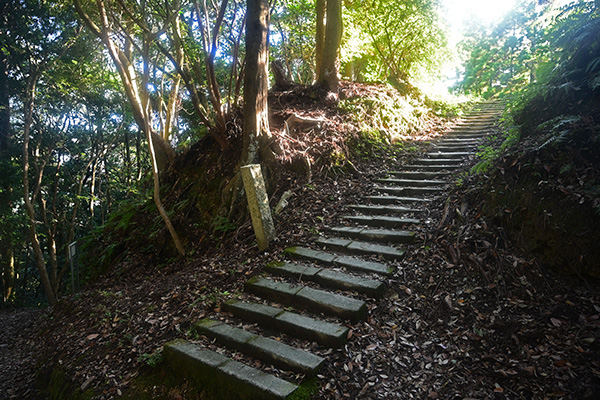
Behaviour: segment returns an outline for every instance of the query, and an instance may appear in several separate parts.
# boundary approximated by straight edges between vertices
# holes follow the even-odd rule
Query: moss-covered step
[[[387,178],[382,179],[378,179],[377,182],[387,184],[400,186],[417,187],[429,187],[442,186],[447,184],[447,182],[442,180],[420,179],[407,179]]]
[[[163,350],[164,359],[174,372],[187,378],[202,386],[216,398],[221,398],[245,400],[261,399],[272,400],[298,398],[294,395],[298,390],[298,386],[269,374],[231,359],[227,357],[184,340],[177,340],[165,344]]]
[[[307,286],[276,281],[270,279],[259,277],[254,277],[246,282],[245,289],[248,292],[269,300],[277,301],[285,305],[320,313],[330,316],[356,321],[362,320],[366,315],[366,302],[346,296],[317,289],[312,288]]]
[[[349,205],[348,207],[352,209],[365,214],[376,215],[383,215],[414,214],[421,213],[425,210],[413,207],[381,205]]]
[[[345,226],[343,227],[333,227],[329,228],[330,231],[342,236],[367,241],[385,242],[399,244],[405,244],[412,243],[415,237],[415,233],[410,231],[402,230],[381,229],[356,227],[349,227]]]
[[[350,291],[368,295],[375,298],[380,297],[384,290],[385,286],[384,282],[377,280],[354,276],[347,273],[326,268],[317,268],[299,264],[283,262],[272,262],[266,266],[266,271],[271,274],[295,279],[299,281],[311,281],[320,284],[321,286],[333,289]]]
[[[380,256],[389,260],[398,260],[402,259],[405,253],[405,250],[396,248],[396,247],[346,239],[338,238],[320,238],[315,241],[316,244],[335,251],[351,254],[370,255]]]
[[[213,319],[207,318],[194,324],[194,329],[199,333],[214,339],[227,346],[255,358],[273,365],[281,369],[286,370],[303,373],[312,376],[316,374],[323,364],[325,359],[306,351],[288,345],[279,341],[269,338],[238,328],[229,325]]]
[[[285,254],[289,255],[290,257],[307,260],[320,264],[340,266],[352,271],[378,274],[387,276],[393,274],[394,268],[382,263],[364,260],[354,257],[334,254],[302,247],[296,246],[294,247],[290,247],[285,250]]]
[[[221,308],[237,317],[247,321],[260,323],[266,328],[280,331],[300,339],[313,341],[325,346],[338,348],[344,345],[347,341],[349,329],[339,324],[319,320],[314,318],[278,308],[262,304],[233,300],[222,304]]]
[[[394,228],[406,227],[407,226],[419,224],[422,222],[420,219],[410,218],[404,218],[389,216],[372,216],[359,215],[355,216],[342,216],[341,218],[363,225],[373,226],[377,227]]]

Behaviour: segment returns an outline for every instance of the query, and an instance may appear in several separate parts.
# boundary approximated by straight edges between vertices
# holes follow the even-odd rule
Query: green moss
[[[55,364],[52,367],[39,369],[36,379],[36,383],[40,393],[40,398],[51,400],[61,400],[65,399],[78,400],[88,400],[94,398],[98,394],[91,388],[82,391],[80,387],[66,374],[62,366]]]
[[[300,384],[298,388],[289,398],[289,400],[305,400],[310,398],[318,391],[319,383],[318,379],[316,377],[312,377],[305,380]]]

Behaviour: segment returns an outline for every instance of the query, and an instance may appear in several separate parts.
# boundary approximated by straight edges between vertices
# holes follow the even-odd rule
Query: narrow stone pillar
[[[261,251],[266,249],[275,236],[275,231],[263,177],[261,172],[261,168],[259,164],[252,164],[241,167],[241,172],[255,234],[257,240],[258,246]]]

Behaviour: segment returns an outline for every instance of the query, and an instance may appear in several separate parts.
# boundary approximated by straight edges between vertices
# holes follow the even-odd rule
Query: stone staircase
[[[365,197],[365,203],[348,206],[349,214],[342,217],[343,225],[329,228],[327,236],[319,238],[311,247],[290,247],[285,252],[285,262],[273,262],[266,267],[264,276],[252,278],[245,283],[245,291],[253,301],[231,301],[221,305],[221,310],[230,314],[244,326],[259,326],[261,331],[276,335],[283,333],[293,339],[294,343],[308,343],[302,348],[248,330],[233,326],[229,317],[199,320],[194,326],[197,333],[215,341],[221,349],[242,353],[245,360],[257,360],[280,370],[298,373],[308,381],[317,374],[326,359],[307,350],[313,342],[325,348],[340,348],[347,342],[350,325],[367,318],[368,303],[375,303],[385,290],[385,278],[394,272],[394,265],[401,261],[406,250],[401,246],[415,241],[416,234],[409,229],[423,224],[422,217],[432,199],[444,193],[455,170],[461,167],[466,160],[472,158],[479,141],[490,132],[504,106],[500,103],[486,102],[481,104],[449,133],[435,143],[432,150],[400,171],[390,171],[388,177],[377,180],[376,190],[381,194]],[[303,384],[292,383],[215,351],[184,340],[177,340],[164,345],[164,358],[173,371],[198,384],[215,398],[242,399],[298,399],[310,397],[311,391],[303,388]]]

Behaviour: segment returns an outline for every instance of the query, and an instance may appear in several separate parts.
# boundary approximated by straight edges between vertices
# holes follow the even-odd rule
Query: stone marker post
[[[261,251],[266,249],[275,236],[275,231],[270,209],[269,202],[260,166],[259,164],[252,164],[241,167],[241,172],[255,234],[257,240],[258,246]]]

